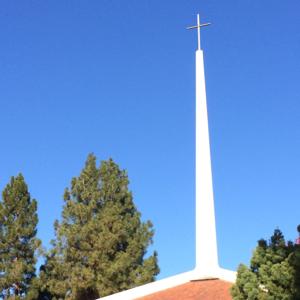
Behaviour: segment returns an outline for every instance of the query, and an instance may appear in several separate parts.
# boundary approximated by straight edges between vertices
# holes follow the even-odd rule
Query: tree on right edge
[[[231,290],[233,300],[278,300],[300,300],[300,245],[290,241],[286,242],[282,232],[277,228],[269,241],[262,239],[258,241],[258,245],[255,250],[250,263],[250,268],[242,264],[239,266],[236,283]]]

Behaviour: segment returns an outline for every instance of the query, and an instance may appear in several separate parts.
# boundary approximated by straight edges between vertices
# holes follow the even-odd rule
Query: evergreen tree
[[[53,243],[53,248],[49,254],[46,263],[41,272],[41,279],[44,284],[42,289],[49,291],[55,299],[94,299],[150,282],[154,280],[159,271],[157,264],[157,253],[145,259],[146,249],[152,241],[153,233],[153,227],[150,221],[145,223],[141,222],[141,217],[134,204],[132,194],[128,188],[129,181],[126,172],[120,169],[113,160],[103,161],[100,167],[96,167],[96,159],[95,155],[89,155],[84,168],[79,176],[72,179],[71,188],[66,190],[64,196],[65,203],[62,214],[62,221],[55,223],[56,239]]]
[[[276,229],[269,242],[263,239],[258,241],[258,245],[253,254],[249,268],[244,265],[240,265],[238,269],[238,273],[236,282],[231,291],[234,300],[242,300],[246,299],[253,300],[275,300],[279,299],[286,300],[299,300],[300,298],[299,290],[300,252],[299,246],[291,242],[286,242],[282,233],[279,229]]]
[[[37,213],[37,201],[31,198],[24,178],[21,174],[16,177],[12,177],[10,183],[4,188],[2,202],[0,202],[0,299],[36,299],[36,291],[30,287],[35,277],[36,251],[40,245],[40,241],[36,238],[38,218]]]

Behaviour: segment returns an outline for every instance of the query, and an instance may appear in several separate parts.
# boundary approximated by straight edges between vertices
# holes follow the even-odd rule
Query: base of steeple
[[[237,273],[234,271],[229,270],[218,267],[216,268],[204,271],[198,268],[195,268],[193,272],[193,279],[190,280],[194,281],[201,280],[218,279],[233,283],[234,283],[236,279]]]

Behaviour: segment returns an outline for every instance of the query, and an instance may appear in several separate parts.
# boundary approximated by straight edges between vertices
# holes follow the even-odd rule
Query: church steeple
[[[196,52],[196,274],[199,278],[208,277],[216,277],[218,268],[217,244],[215,218],[213,189],[211,165],[210,146],[208,122],[204,66],[203,52],[201,48],[200,33],[201,26],[209,25],[209,23],[204,24],[200,24],[200,17],[198,13],[197,18],[197,25],[188,28],[197,28],[198,36],[198,48]]]
[[[197,20],[197,25],[187,28],[192,29],[197,28],[198,34],[198,48],[196,52],[196,266],[194,270],[176,275],[122,292],[103,298],[103,300],[130,300],[173,288],[198,280],[219,279],[230,282],[235,282],[236,276],[236,272],[220,268],[218,264],[217,245],[214,205],[211,164],[209,136],[207,110],[204,69],[203,53],[200,42],[200,27],[209,25],[211,23],[201,24],[199,14]],[[215,290],[211,292],[215,295]]]

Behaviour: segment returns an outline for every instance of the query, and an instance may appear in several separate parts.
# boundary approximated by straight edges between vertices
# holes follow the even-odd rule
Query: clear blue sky
[[[23,172],[33,197],[38,200],[39,226],[38,234],[46,247],[53,236],[53,221],[60,217],[63,191],[73,176],[78,176],[88,154],[93,151],[100,160],[111,157],[123,168],[128,170],[135,202],[143,217],[153,221],[156,231],[153,248],[158,251],[161,270],[160,278],[192,269],[194,265],[194,195],[195,152],[194,127],[194,52],[196,48],[196,32],[186,31],[185,27],[196,23],[196,13],[200,12],[203,21],[210,21],[214,24],[202,31],[202,46],[205,52],[205,60],[216,213],[220,263],[223,267],[235,269],[240,262],[248,262],[257,240],[262,237],[268,238],[277,226],[282,229],[287,238],[294,240],[299,219],[300,179],[300,0],[233,1],[151,0],[79,0],[6,1],[0,3],[0,145],[0,185],[1,191],[12,175]]]

